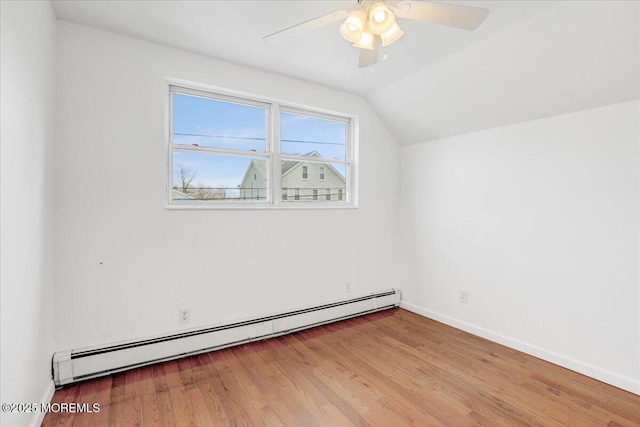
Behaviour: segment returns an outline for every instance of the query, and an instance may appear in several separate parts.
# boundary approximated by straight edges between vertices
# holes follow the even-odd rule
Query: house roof
[[[243,176],[242,183],[243,183],[247,180],[249,172],[253,166],[261,176],[266,177],[266,161],[257,161],[253,158]],[[297,167],[303,163],[305,163],[304,160],[286,160],[282,162],[282,177],[286,176],[289,172]],[[316,151],[311,151],[300,156],[309,158],[313,157],[322,158],[322,156]],[[324,164],[327,166],[341,179],[344,181],[346,179],[330,164]]]
[[[296,160],[288,160],[282,162],[282,174],[283,176],[287,174],[289,170],[293,169],[296,166],[301,163],[302,163],[302,161]],[[306,153],[301,156],[303,157],[321,157],[320,154],[315,151],[311,151],[313,152]]]
[[[297,167],[303,163],[306,163],[302,160],[293,160],[289,161],[284,161],[282,167],[282,177],[286,176],[289,172]],[[314,157],[323,158],[317,151],[312,151],[301,156],[303,157],[307,157],[309,158]],[[345,179],[332,165],[327,163],[328,164],[324,164],[329,167],[335,174],[337,176],[345,182]]]

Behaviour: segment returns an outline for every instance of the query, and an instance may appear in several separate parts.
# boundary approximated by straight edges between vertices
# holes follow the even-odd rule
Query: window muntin
[[[353,119],[304,109],[287,107],[275,102],[266,102],[170,85],[169,107],[169,174],[168,202],[172,206],[249,206],[254,204],[269,207],[304,205],[354,206],[353,169]],[[187,186],[184,180],[195,175]],[[346,196],[339,198],[338,191]]]

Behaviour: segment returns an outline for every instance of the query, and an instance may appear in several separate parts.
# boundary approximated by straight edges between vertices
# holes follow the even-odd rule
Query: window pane
[[[264,152],[266,148],[266,122],[267,112],[265,108],[232,103],[177,93],[173,93],[173,141],[178,144],[217,148]]]
[[[198,153],[174,151],[173,156],[173,171],[172,200],[204,200],[227,201],[267,201],[267,183],[266,160],[255,158],[215,155],[206,153]]]
[[[340,164],[315,163],[298,161],[290,161],[286,160],[282,162],[282,175],[281,180],[283,189],[288,188],[295,188],[294,198],[286,197],[285,193],[282,194],[282,201],[305,201],[312,202],[317,201],[321,202],[346,200],[346,165]],[[305,166],[308,172],[308,178],[303,180],[301,172]],[[324,169],[325,177],[321,180],[320,169]],[[342,199],[339,198],[342,193]]]
[[[281,151],[283,154],[308,156],[314,154],[319,157],[346,160],[346,146],[347,124],[343,122],[334,121],[290,113],[284,112],[281,115]]]

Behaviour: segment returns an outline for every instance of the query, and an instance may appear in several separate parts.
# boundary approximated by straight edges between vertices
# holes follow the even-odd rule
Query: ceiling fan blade
[[[419,1],[402,1],[391,8],[398,17],[407,19],[423,21],[438,24],[450,26],[466,30],[475,30],[485,19],[490,11],[486,8],[482,8],[450,4]]]
[[[288,38],[297,36],[314,30],[319,29],[332,23],[347,17],[349,11],[336,11],[301,23],[293,26],[268,35],[262,38],[265,41],[271,43],[276,43]]]
[[[378,62],[379,56],[379,45],[381,44],[377,40],[374,44],[374,49],[372,50],[363,49],[359,49],[359,58],[358,67],[361,68],[369,67]]]

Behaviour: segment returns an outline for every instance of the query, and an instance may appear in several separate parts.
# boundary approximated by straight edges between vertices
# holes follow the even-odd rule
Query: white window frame
[[[358,116],[322,110],[316,108],[279,101],[205,85],[168,78],[166,88],[166,117],[167,175],[165,208],[170,209],[333,209],[357,208],[358,175],[357,170]],[[173,96],[174,92],[215,100],[265,108],[267,112],[265,152],[234,150],[176,144],[173,140]],[[209,153],[217,155],[256,158],[260,158],[266,160],[267,186],[267,198],[263,201],[178,200],[172,200],[173,184],[173,151]],[[288,155],[280,153],[280,112],[289,113],[345,123],[347,126],[345,159],[308,158],[296,155]],[[325,201],[311,201],[295,200],[292,196],[282,201],[281,174],[282,160],[298,160],[307,163],[332,164],[345,164],[346,196],[342,201],[335,200]]]

